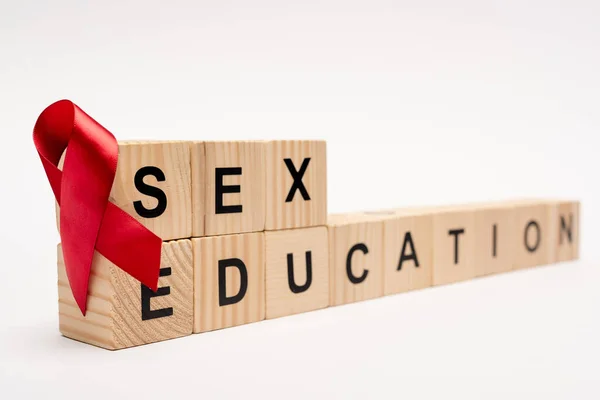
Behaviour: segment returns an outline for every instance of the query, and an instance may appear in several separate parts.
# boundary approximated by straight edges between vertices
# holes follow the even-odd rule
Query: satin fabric
[[[128,214],[108,200],[116,172],[118,156],[118,145],[114,136],[71,101],[61,100],[47,107],[38,118],[33,131],[33,140],[60,209],[60,234],[66,271],[73,295],[83,315],[86,315],[89,278],[95,250],[133,277],[154,291],[157,290],[160,266],[162,240]],[[59,160],[67,148],[62,171],[58,167]]]

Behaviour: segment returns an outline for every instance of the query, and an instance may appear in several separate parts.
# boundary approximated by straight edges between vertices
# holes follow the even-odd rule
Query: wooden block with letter
[[[192,247],[190,239],[162,243],[160,279],[157,292],[153,292],[96,252],[93,260],[89,284],[86,316],[82,315],[72,295],[64,264],[61,246],[58,247],[59,328],[63,335],[80,341],[113,350],[184,336],[192,334],[193,316],[193,286]]]
[[[384,233],[383,237],[384,243],[384,294],[388,295],[432,286],[433,282],[433,216],[424,209],[405,209],[397,210],[384,220]]]
[[[384,276],[383,217],[379,215],[370,215],[363,213],[331,215],[328,220],[329,241],[330,305],[334,306],[383,296]]]
[[[515,223],[516,213],[516,209],[512,203],[493,203],[474,206],[475,210],[475,243],[476,253],[475,264],[476,276],[482,276],[510,271],[513,269],[515,252],[514,249],[514,238],[517,232]]]
[[[556,250],[554,258],[556,262],[575,260],[579,258],[579,241],[580,227],[579,225],[580,203],[576,201],[560,201],[556,203],[557,223],[558,232],[556,236]]]
[[[147,228],[164,240],[190,238],[192,231],[190,147],[188,143],[180,141],[158,141],[154,142],[138,141],[119,142],[119,155],[116,173],[109,200],[133,217]],[[57,206],[57,224],[60,224],[60,211]],[[66,151],[59,165],[61,168]]]
[[[475,259],[476,232],[475,225],[475,209],[471,207],[451,206],[430,209],[433,216],[433,284],[438,285],[452,283],[471,279],[476,276]]]
[[[325,225],[327,221],[326,141],[306,141],[271,141],[266,143],[266,207],[267,211],[265,230],[275,230]]]
[[[525,200],[514,202],[515,212],[515,232],[513,237],[514,255],[514,269],[520,269],[549,264],[554,261],[556,249],[554,245],[558,239],[558,222],[556,205],[544,200]]]
[[[193,236],[208,236],[249,232],[263,231],[265,224],[266,191],[265,184],[265,142],[239,141],[229,142],[196,142],[192,144],[192,187],[194,211],[194,225]]]
[[[265,232],[266,256],[266,319],[280,317],[327,307],[329,303],[328,235],[326,227],[311,227],[288,230],[271,231]]]
[[[198,238],[192,239],[194,256],[194,333],[209,331],[259,321],[265,319],[265,265],[264,232],[238,234]]]

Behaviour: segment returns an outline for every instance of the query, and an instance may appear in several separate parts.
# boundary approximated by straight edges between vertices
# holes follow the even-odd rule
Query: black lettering
[[[311,200],[309,195],[302,181],[304,175],[310,162],[311,158],[305,158],[299,170],[297,172],[292,160],[287,157],[284,161],[293,179],[293,183],[287,196],[285,201],[290,203],[293,199],[297,190],[299,191],[303,199],[307,201]]]
[[[238,213],[242,213],[242,205],[233,205],[223,206],[223,195],[226,193],[240,193],[241,189],[240,185],[223,185],[223,177],[226,175],[242,175],[242,167],[229,167],[225,168],[215,168],[215,214]]]
[[[247,290],[248,282],[248,278],[247,269],[243,261],[237,258],[218,260],[218,279],[219,301],[219,306],[224,306],[237,303],[243,299]],[[240,287],[237,294],[228,297],[226,293],[227,284],[226,279],[226,268],[231,267],[237,268],[240,274]]]
[[[541,239],[541,234],[539,224],[534,220],[530,220],[526,226],[524,234],[524,243],[527,250],[531,253],[535,252],[539,246]],[[536,233],[536,238],[535,245],[531,246],[529,244],[529,232],[531,227],[535,227]]]
[[[365,254],[368,254],[369,251],[367,247],[364,243],[358,243],[352,247],[349,251],[347,255],[346,266],[346,270],[348,278],[353,284],[358,284],[364,281],[367,277],[369,270],[365,269],[360,277],[356,277],[352,272],[352,256],[355,251],[360,251]]]
[[[493,236],[492,257],[495,258],[496,258],[497,254],[497,226],[495,223],[493,226],[493,233],[492,231]]]
[[[171,307],[154,310],[151,309],[150,302],[151,298],[169,295],[170,293],[170,286],[163,287],[159,287],[155,293],[149,288],[142,284],[141,287],[141,315],[142,321],[171,316],[173,315],[173,308]],[[171,268],[161,268],[159,272],[159,277],[170,276],[171,274]]]
[[[459,258],[459,235],[464,233],[465,231],[462,227],[461,229],[449,230],[449,235],[455,236],[454,237],[454,265],[458,264]]]
[[[300,286],[296,284],[294,277],[293,258],[293,254],[291,253],[287,254],[288,281],[288,284],[291,291],[296,294],[304,292],[309,289],[312,282],[312,256],[311,251],[306,251],[305,255],[306,263],[306,274],[307,276],[305,284]]]
[[[409,260],[413,260],[415,264],[415,267],[419,267],[419,263],[412,238],[411,232],[406,232],[401,252],[401,254],[397,270],[400,271],[402,267],[403,262]],[[408,245],[410,248],[410,254],[406,254],[406,249]]]
[[[559,244],[561,244],[562,246],[563,240],[563,233],[566,233],[567,239],[569,243],[572,243],[572,236],[573,218],[573,214],[569,214],[569,223],[568,228],[564,217],[565,216],[560,215],[560,225]]]
[[[154,166],[146,166],[139,169],[136,173],[134,179],[134,184],[136,188],[140,193],[156,198],[158,202],[157,206],[152,209],[148,209],[143,206],[142,202],[138,200],[134,202],[134,208],[138,215],[144,218],[156,218],[163,214],[167,207],[167,198],[165,193],[159,188],[144,183],[143,178],[149,175],[154,176],[158,182],[162,182],[166,180],[164,173],[158,168]]]

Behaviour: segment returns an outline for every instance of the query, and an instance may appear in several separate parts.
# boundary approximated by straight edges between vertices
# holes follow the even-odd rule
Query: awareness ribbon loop
[[[47,107],[38,118],[33,131],[33,140],[60,209],[60,234],[66,271],[73,295],[83,315],[86,315],[88,286],[94,251],[96,250],[114,264],[152,290],[157,291],[160,266],[162,240],[136,220],[109,200],[109,196],[116,172],[118,156],[118,143],[113,135],[71,101],[61,100]],[[61,156],[67,148],[62,171],[58,167]]]

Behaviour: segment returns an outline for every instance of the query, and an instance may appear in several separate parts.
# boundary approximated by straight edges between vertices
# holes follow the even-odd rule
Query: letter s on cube
[[[126,212],[164,241],[191,237],[192,230],[190,144],[182,141],[119,141],[119,153],[117,169],[109,200]],[[60,220],[60,210],[57,205],[57,227]],[[62,168],[63,155],[58,168]]]

